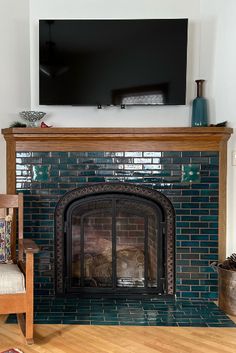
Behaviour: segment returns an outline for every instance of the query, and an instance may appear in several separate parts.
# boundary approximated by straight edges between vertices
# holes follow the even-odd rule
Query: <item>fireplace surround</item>
[[[124,293],[135,294],[153,293],[158,294],[175,294],[175,212],[172,204],[164,194],[152,189],[126,183],[100,183],[80,187],[65,194],[58,202],[55,212],[55,235],[56,245],[55,249],[56,269],[56,289],[58,294],[73,293],[107,293],[120,294]]]
[[[217,295],[217,276],[209,266],[211,261],[225,257],[225,198],[227,141],[233,129],[223,128],[184,128],[140,129],[64,129],[60,128],[46,129],[15,128],[2,130],[7,143],[7,190],[10,194],[21,189],[25,195],[25,232],[28,237],[33,237],[40,246],[42,250],[36,259],[35,269],[36,279],[36,295],[55,295],[56,284],[55,269],[56,265],[55,252],[54,212],[59,200],[75,189],[82,189],[93,184],[109,184],[113,182],[123,185],[128,183],[160,192],[172,202],[176,215],[176,281],[176,296],[183,298],[206,298],[215,299]]]

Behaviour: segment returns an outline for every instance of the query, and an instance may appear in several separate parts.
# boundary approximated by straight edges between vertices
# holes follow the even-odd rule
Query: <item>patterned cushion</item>
[[[17,265],[13,264],[0,264],[0,294],[9,294],[24,293],[25,291],[25,281],[23,273],[20,270]]]
[[[6,216],[6,218],[1,218],[0,221],[0,263],[6,263],[10,262],[11,258],[11,248],[10,244],[11,230],[11,224],[12,224],[11,220],[8,220],[8,217],[10,216]]]

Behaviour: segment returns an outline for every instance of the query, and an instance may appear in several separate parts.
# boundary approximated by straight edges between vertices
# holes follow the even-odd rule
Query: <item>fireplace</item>
[[[122,183],[100,183],[79,188],[69,192],[61,198],[57,205],[55,215],[56,257],[56,285],[58,294],[83,293],[96,294],[100,293],[115,294],[144,294],[153,293],[161,295],[166,294],[174,295],[175,290],[174,286],[175,270],[174,254],[175,234],[175,215],[173,207],[169,199],[160,192],[140,186]]]
[[[170,256],[174,241],[168,241],[172,233],[167,212],[163,236],[166,242],[163,259],[167,261],[164,267],[165,276],[163,293],[175,293],[178,298],[212,299],[217,299],[217,273],[213,272],[210,262],[225,259],[226,230],[225,225],[227,150],[227,142],[233,129],[209,127],[205,128],[142,128],[116,129],[90,128],[53,128],[47,129],[25,128],[4,129],[3,133],[7,143],[7,193],[24,192],[24,237],[34,239],[42,250],[35,258],[35,295],[42,297],[49,296],[54,297],[56,292],[60,294],[69,293],[67,264],[68,254],[63,252],[69,247],[65,241],[71,238],[66,228],[69,216],[66,212],[73,203],[96,195],[94,187],[91,194],[89,188],[95,183],[103,188],[105,182],[107,189],[96,193],[113,195],[133,196],[132,189],[126,189],[126,184],[143,189],[143,193],[135,196],[150,201],[166,212],[163,206],[164,196],[172,203],[176,215],[175,230],[175,272],[174,269],[174,256]],[[142,259],[145,251],[144,240],[140,237],[141,246],[137,247],[133,242],[128,249],[135,259],[141,259],[139,269],[135,275],[139,282],[145,287],[145,264]],[[105,288],[88,265],[88,256],[85,250],[86,264],[84,271],[92,291],[111,290]],[[77,264],[71,267],[71,271],[77,271],[75,282],[81,281],[80,259],[77,255]],[[112,249],[116,249],[124,267],[123,248],[116,248],[120,240],[115,236],[116,247],[107,247],[112,255]],[[121,287],[122,279],[116,290],[126,292],[133,291],[134,287]],[[109,185],[125,185],[123,191],[109,190]],[[143,202],[142,206],[148,215],[155,207]],[[105,236],[100,235],[100,244],[109,243],[108,231]],[[84,230],[86,234],[92,227],[93,221],[91,218]],[[118,215],[109,221],[116,225],[122,217]],[[135,219],[128,218],[127,222],[131,227],[139,225],[130,223]],[[153,276],[152,264],[150,270],[146,267],[149,276]],[[147,286],[148,290],[158,292],[156,287]],[[113,268],[108,260],[107,273]],[[55,220],[55,206],[59,217]],[[140,219],[140,230],[145,226]],[[115,272],[117,277],[126,277],[119,273]],[[99,226],[97,221],[95,229],[97,234]],[[160,195],[160,200],[155,200],[156,195]],[[137,285],[136,290],[145,290]],[[109,236],[113,240],[114,230]],[[119,203],[127,201],[119,198]],[[162,256],[158,253],[156,260]],[[117,261],[113,266],[119,267]],[[161,287],[160,280],[156,285]],[[89,248],[90,253],[95,250]]]

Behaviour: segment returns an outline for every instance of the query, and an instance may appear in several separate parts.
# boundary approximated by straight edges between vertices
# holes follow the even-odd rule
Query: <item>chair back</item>
[[[5,217],[8,215],[12,217],[11,238],[11,256],[13,261],[15,262],[16,260],[16,228],[18,231],[18,239],[23,239],[23,195],[24,194],[20,193],[18,195],[0,194],[0,217]],[[18,210],[18,227],[16,227],[16,212],[14,212]],[[22,260],[23,256],[23,255],[22,251],[19,251],[19,259]]]

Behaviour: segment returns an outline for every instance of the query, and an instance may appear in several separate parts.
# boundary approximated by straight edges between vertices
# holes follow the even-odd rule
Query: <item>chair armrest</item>
[[[22,248],[24,253],[34,253],[32,254],[37,253],[39,252],[39,248],[36,244],[32,239],[20,239],[19,242],[19,248]]]

